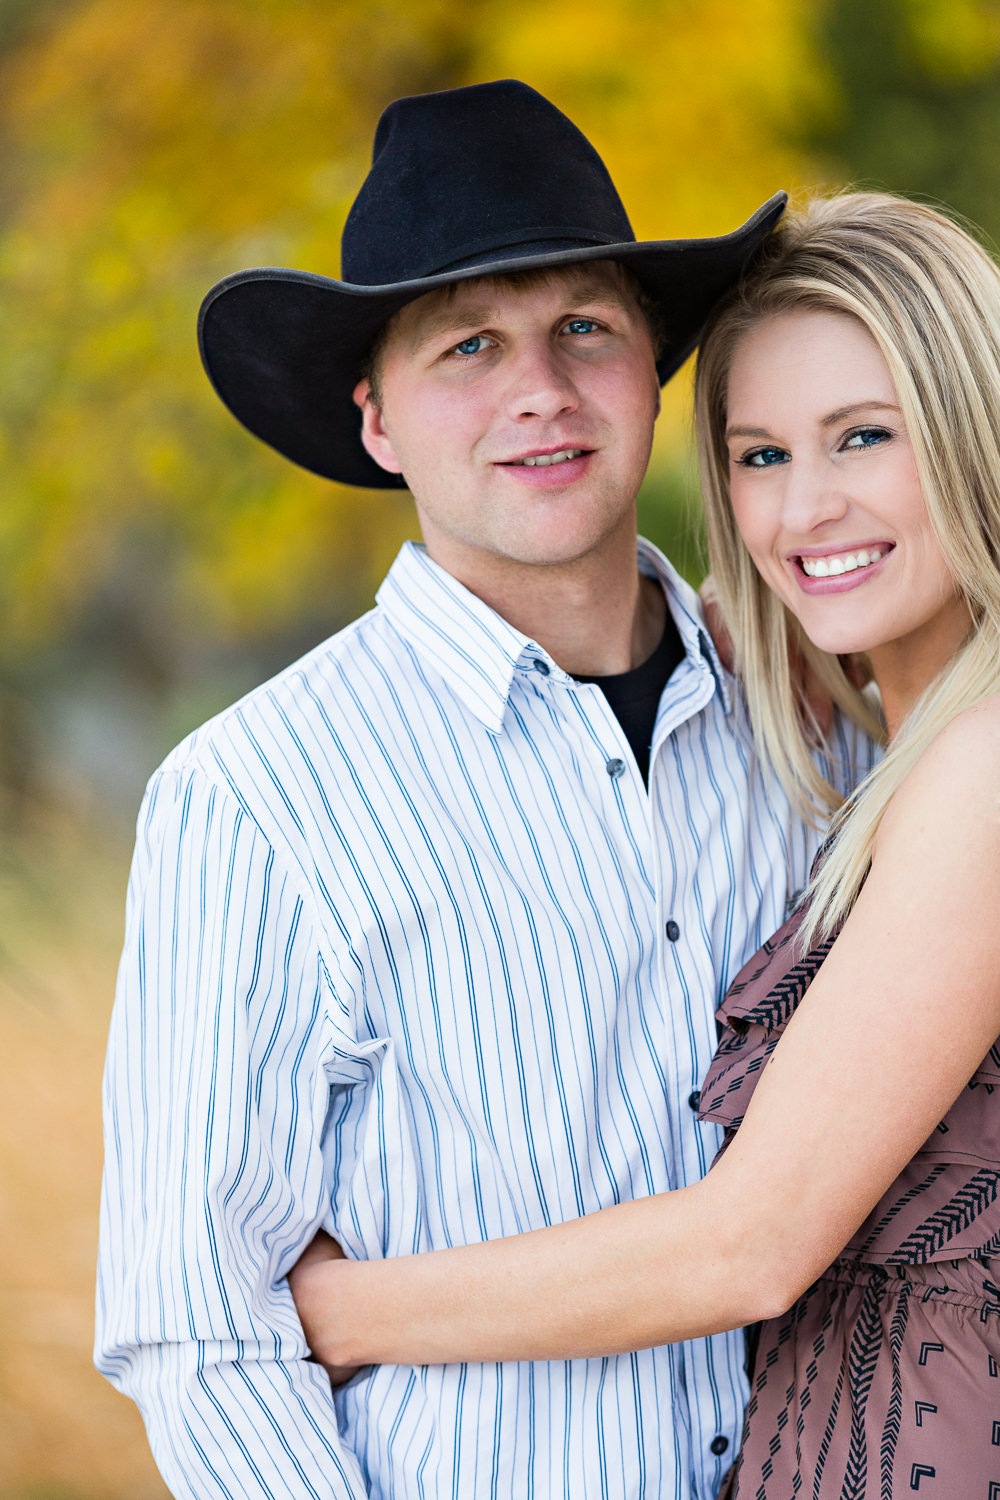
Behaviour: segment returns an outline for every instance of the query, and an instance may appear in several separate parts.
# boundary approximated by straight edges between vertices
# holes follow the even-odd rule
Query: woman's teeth
[[[567,461],[581,455],[584,450],[576,449],[566,449],[550,454],[543,454],[527,457],[521,460],[513,461],[517,464],[528,466],[547,466]]]
[[[823,578],[842,575],[872,564],[880,559],[885,553],[886,549],[861,550],[833,557],[825,557],[812,558],[800,557],[801,566],[807,576]]]

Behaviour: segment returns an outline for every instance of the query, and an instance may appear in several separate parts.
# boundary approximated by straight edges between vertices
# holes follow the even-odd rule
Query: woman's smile
[[[846,547],[827,549],[809,552],[803,550],[791,558],[801,573],[800,585],[806,593],[844,592],[865,582],[872,577],[878,565],[884,563],[894,549],[894,543],[886,541]]]
[[[888,367],[871,333],[850,316],[815,309],[770,315],[746,332],[734,351],[729,377],[727,434],[731,499],[737,524],[758,571],[797,617],[813,644],[830,653],[868,653],[878,678],[905,660],[907,678],[929,682],[966,636],[970,617],[947,566],[927,508],[910,439]]]

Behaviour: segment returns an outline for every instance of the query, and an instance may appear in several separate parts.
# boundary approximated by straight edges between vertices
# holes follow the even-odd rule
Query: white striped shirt
[[[712,1161],[717,1133],[694,1119],[695,1090],[715,1048],[714,1010],[730,977],[784,916],[788,894],[803,885],[816,840],[758,772],[743,714],[705,637],[692,593],[645,543],[639,566],[662,579],[686,654],[664,691],[656,721],[648,795],[622,730],[598,686],[579,683],[411,544],[402,550],[371,612],[189,737],[152,777],[141,812],[106,1077],[106,1152],[98,1302],[98,1367],[141,1406],[155,1457],[174,1494],[201,1500],[319,1497],[709,1500],[735,1451],[745,1393],[738,1334],[600,1360],[368,1370],[332,1397],[323,1370],[310,1362],[284,1275],[320,1224],[360,1258],[395,1255],[523,1231],[696,1180]]]

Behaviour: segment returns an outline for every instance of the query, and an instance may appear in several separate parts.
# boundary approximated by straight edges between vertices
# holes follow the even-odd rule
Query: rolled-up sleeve
[[[144,801],[130,882],[126,936],[111,1027],[105,1081],[105,1159],[97,1308],[97,1367],[140,1406],[156,1461],[174,1495],[209,1500],[219,1497],[360,1497],[367,1493],[357,1459],[340,1435],[329,1384],[322,1369],[311,1363],[284,1276],[328,1208],[320,1143],[339,1054],[352,1044],[333,995],[308,892],[288,861],[282,862],[235,795],[196,772],[170,771],[154,777]]]

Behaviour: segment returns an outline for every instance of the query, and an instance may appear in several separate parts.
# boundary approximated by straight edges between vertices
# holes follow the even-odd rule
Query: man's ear
[[[398,474],[402,472],[402,467],[396,456],[391,439],[385,427],[381,408],[373,404],[370,394],[370,384],[367,378],[363,378],[354,389],[353,400],[360,409],[362,416],[361,439],[366,450],[376,463],[388,472]]]

